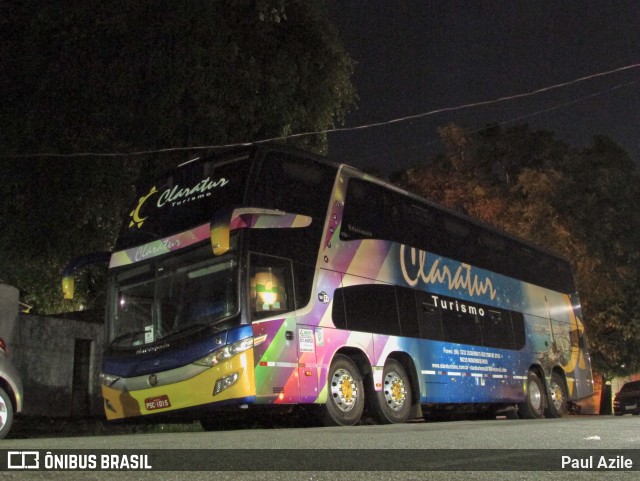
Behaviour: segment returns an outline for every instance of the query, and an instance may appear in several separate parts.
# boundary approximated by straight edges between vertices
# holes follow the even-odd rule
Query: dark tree
[[[130,201],[139,172],[150,175],[196,155],[192,147],[256,141],[293,134],[323,131],[341,122],[356,98],[350,79],[353,66],[327,16],[322,2],[286,2],[282,0],[217,0],[185,2],[154,0],[131,1],[114,0],[50,3],[33,0],[0,1],[0,87],[4,95],[0,107],[0,148],[2,179],[0,187],[0,253],[0,278],[24,290],[24,301],[35,305],[38,312],[58,311],[74,307],[59,301],[59,274],[66,260],[85,252],[111,249],[124,208]],[[326,148],[326,135],[318,134],[293,138],[290,142],[322,153]],[[174,149],[142,155],[111,156],[75,155],[89,153],[130,153]],[[78,302],[86,303],[90,296],[81,289]]]
[[[492,127],[473,134],[458,126],[448,126],[440,130],[446,153],[420,167],[403,172],[398,178],[404,186],[426,197],[454,208],[564,255],[573,263],[587,324],[595,370],[608,376],[632,373],[640,370],[640,356],[636,347],[640,342],[640,255],[637,247],[640,242],[640,171],[629,155],[607,138],[597,137],[591,147],[582,150],[572,149],[548,132],[533,132],[526,125],[505,129]]]

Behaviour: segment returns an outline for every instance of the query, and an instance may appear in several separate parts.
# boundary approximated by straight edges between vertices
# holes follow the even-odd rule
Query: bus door
[[[293,290],[291,263],[290,259],[252,253],[250,257],[249,298],[253,326],[254,342],[254,359],[256,375],[256,394],[260,403],[296,403],[299,393],[298,378],[298,333],[296,328],[295,305]]]

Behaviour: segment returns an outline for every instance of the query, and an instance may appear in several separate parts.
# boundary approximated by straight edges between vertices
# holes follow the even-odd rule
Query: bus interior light
[[[266,268],[264,271],[258,272],[252,280],[252,286],[251,286],[256,304],[255,308],[257,312],[279,310],[283,308],[285,299],[285,295],[281,280],[271,268]]]

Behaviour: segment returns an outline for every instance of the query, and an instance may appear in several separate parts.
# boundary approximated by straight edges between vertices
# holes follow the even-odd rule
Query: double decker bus
[[[264,146],[233,150],[189,162],[143,187],[125,222],[114,252],[108,254],[110,277],[106,320],[107,340],[101,376],[104,411],[109,421],[178,413],[202,420],[204,428],[219,426],[234,411],[304,405],[316,406],[326,424],[355,425],[366,411],[382,423],[401,423],[439,409],[473,407],[492,412],[509,409],[526,418],[561,417],[574,402],[593,394],[593,382],[581,311],[569,263],[556,255],[435,204],[346,165],[338,165],[317,156],[280,147]],[[73,296],[73,271],[96,256],[69,263],[62,283],[66,298]]]

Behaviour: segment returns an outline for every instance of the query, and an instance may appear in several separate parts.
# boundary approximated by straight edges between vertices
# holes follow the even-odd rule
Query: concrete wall
[[[64,317],[43,317],[24,314],[19,314],[10,346],[10,353],[13,363],[20,372],[24,387],[24,407],[23,414],[63,417],[79,417],[102,414],[102,405],[100,396],[99,373],[104,342],[104,332],[103,313],[92,313],[85,312],[70,314]]]
[[[78,417],[103,414],[100,395],[99,374],[104,343],[104,312],[80,312],[57,317],[42,317],[19,313],[19,291],[14,287],[0,282],[0,335],[7,344],[9,356],[21,376],[24,392],[23,414],[62,417]]]
[[[17,288],[0,282],[0,337],[4,339],[6,343],[10,346],[13,340],[13,334],[18,317],[19,292]]]
[[[24,414],[52,416],[78,417],[102,414],[99,377],[104,341],[104,324],[101,319],[97,322],[76,319],[69,315],[64,318],[43,317],[20,314],[12,345],[13,362],[20,373],[24,387]]]

